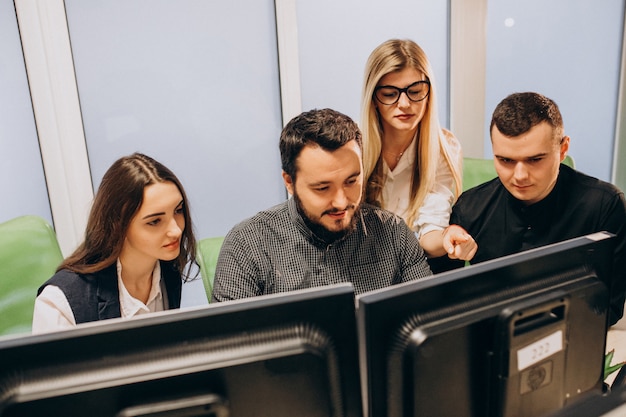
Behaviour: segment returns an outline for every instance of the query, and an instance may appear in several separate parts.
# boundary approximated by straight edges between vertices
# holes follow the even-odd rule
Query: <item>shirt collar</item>
[[[159,260],[156,262],[152,273],[152,283],[150,293],[146,304],[130,295],[121,278],[122,266],[118,257],[117,264],[117,275],[119,291],[121,317],[131,317],[136,315],[159,310],[151,306],[155,304],[163,304],[161,287],[160,283],[161,279],[161,269]]]

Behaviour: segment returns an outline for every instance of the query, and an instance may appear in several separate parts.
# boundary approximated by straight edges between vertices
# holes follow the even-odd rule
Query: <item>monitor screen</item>
[[[357,320],[365,413],[370,416],[539,417],[561,408],[586,393],[603,390],[603,364],[607,325],[608,300],[613,240],[609,233],[597,233],[470,266],[417,281],[357,295]]]
[[[214,304],[202,308],[151,314],[143,318],[110,320],[80,326],[68,331],[0,340],[0,417],[73,416],[89,417],[206,416],[218,417],[255,416],[337,416],[356,417],[361,415],[354,292],[350,283]]]

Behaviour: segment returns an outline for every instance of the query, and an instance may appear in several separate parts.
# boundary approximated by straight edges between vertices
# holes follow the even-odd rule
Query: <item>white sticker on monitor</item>
[[[561,329],[548,336],[523,348],[519,349],[517,353],[518,371],[522,371],[528,367],[533,365],[562,350],[563,348],[563,333]]]

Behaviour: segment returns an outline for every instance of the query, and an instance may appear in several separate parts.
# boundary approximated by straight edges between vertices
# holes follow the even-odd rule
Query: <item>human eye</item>
[[[420,97],[421,91],[419,88],[412,88],[408,90],[407,91],[408,95],[413,98],[414,97]]]
[[[379,90],[379,93],[382,97],[390,99],[394,99],[398,96],[398,92],[397,89],[390,87],[384,87]]]
[[[423,83],[416,83],[408,88],[409,93],[411,94],[418,95],[422,93],[425,89],[425,84]]]
[[[176,215],[183,214],[184,214],[184,205],[182,204],[176,208],[174,212]]]
[[[154,226],[158,225],[161,221],[161,219],[159,218],[155,218],[145,223],[150,226]]]
[[[498,157],[497,159],[500,163],[505,164],[510,164],[514,161],[511,159],[502,157]]]
[[[427,83],[422,81],[418,81],[407,88],[407,95],[414,101],[421,101],[428,95],[429,87]]]

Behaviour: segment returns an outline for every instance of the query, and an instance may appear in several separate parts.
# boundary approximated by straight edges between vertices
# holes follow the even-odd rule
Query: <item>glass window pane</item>
[[[578,169],[590,175],[609,181],[611,170],[619,77],[624,14],[624,0],[609,0],[599,3],[586,0],[527,0],[522,2],[513,0],[489,1],[488,8],[486,90],[485,153],[491,156],[491,147],[488,135],[488,127],[493,110],[499,101],[510,93],[525,91],[536,91],[553,99],[559,106],[564,118],[565,133],[571,137],[570,152]]]
[[[188,194],[198,238],[223,235],[236,223],[263,209],[282,201],[286,196],[280,173],[278,141],[282,125],[280,104],[276,32],[273,1],[211,2],[196,0],[65,0],[67,15],[93,181],[96,189],[106,169],[116,158],[137,151],[146,153],[172,169],[182,181]]]
[[[23,215],[32,214],[41,216],[52,224],[50,207],[35,123],[14,6],[12,0],[0,0],[0,54],[3,58],[0,64],[0,188],[4,203],[0,207],[0,222]]]
[[[448,66],[448,0],[403,0],[373,1],[351,0],[342,1],[328,0],[296,0],[298,28],[302,99],[303,110],[329,107],[347,114],[355,120],[359,120],[361,92],[366,61],[369,55],[376,46],[391,38],[409,38],[419,44],[428,56],[437,79],[440,121],[444,127],[449,127],[448,96],[449,87]]]

